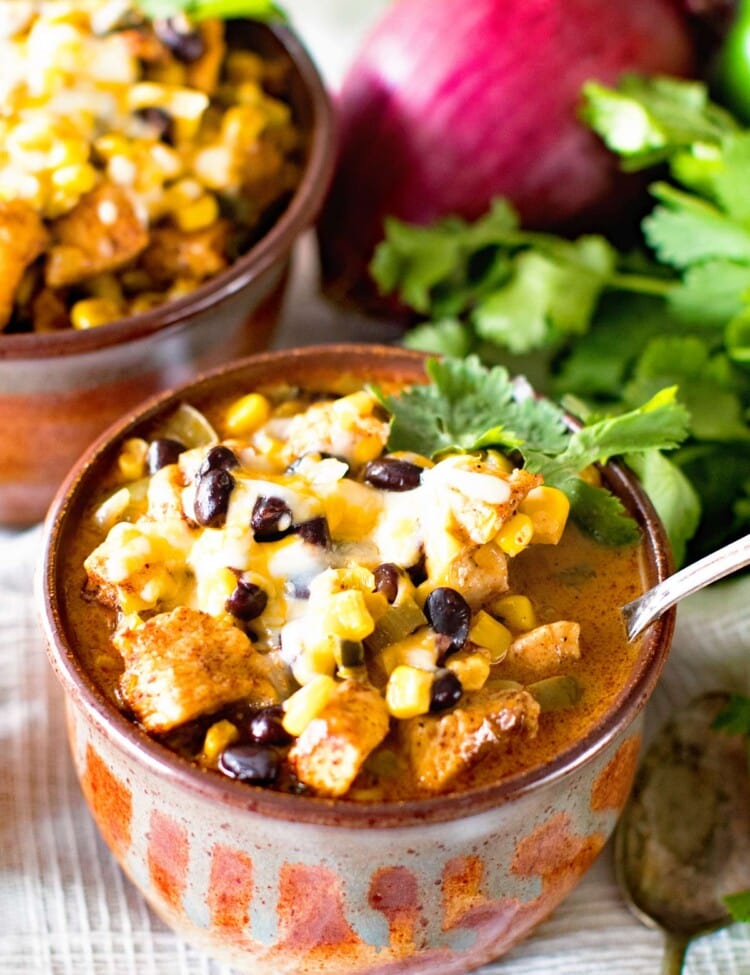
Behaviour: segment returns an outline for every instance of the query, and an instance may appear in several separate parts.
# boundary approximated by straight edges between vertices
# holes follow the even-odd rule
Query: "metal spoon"
[[[621,611],[625,622],[628,637],[631,641],[648,625],[681,599],[750,564],[750,534],[740,538],[680,570],[624,606]]]
[[[712,729],[713,721],[729,700],[729,694],[717,692],[700,696],[676,712],[652,742],[637,773],[633,789],[615,833],[615,861],[618,880],[634,913],[645,923],[662,929],[667,937],[661,975],[680,975],[690,939],[732,922],[722,897],[750,888],[750,777],[747,739]]]

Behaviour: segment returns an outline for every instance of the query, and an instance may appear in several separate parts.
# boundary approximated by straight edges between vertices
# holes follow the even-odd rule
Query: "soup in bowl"
[[[374,346],[343,345],[264,354],[227,366],[151,402],[107,432],[75,466],[52,506],[46,528],[42,589],[50,658],[65,691],[72,754],[85,796],[102,834],[125,871],[167,923],[213,955],[249,972],[465,972],[499,955],[526,936],[570,891],[602,849],[625,801],[639,754],[642,711],[668,652],[674,617],[668,613],[630,644],[618,608],[671,571],[664,531],[632,475],[622,466],[583,465],[573,492],[559,465],[572,436],[563,414],[500,371],[432,362],[417,353]],[[612,538],[590,512],[603,490],[619,499]],[[556,468],[536,454],[534,441],[557,444]],[[495,427],[481,432],[475,421],[488,395]]]
[[[0,0],[0,57],[6,67],[0,87],[0,383],[0,525],[24,526],[41,520],[64,475],[83,449],[127,408],[212,366],[267,347],[279,317],[293,245],[314,221],[331,176],[335,153],[332,105],[318,70],[293,32],[283,25],[244,20],[188,22],[181,16],[148,19],[138,5],[109,0],[22,2]]]

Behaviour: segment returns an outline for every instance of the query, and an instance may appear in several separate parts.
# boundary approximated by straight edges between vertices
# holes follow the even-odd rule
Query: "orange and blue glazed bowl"
[[[335,156],[334,111],[321,75],[295,34],[285,27],[244,20],[230,22],[231,46],[252,51],[286,66],[286,94],[304,146],[299,182],[286,205],[256,242],[226,268],[183,297],[95,328],[0,335],[0,526],[26,526],[42,520],[58,486],[78,455],[111,423],[148,396],[196,376],[201,371],[268,347],[281,311],[293,247],[303,232],[314,224],[332,174]]]
[[[588,870],[612,832],[631,785],[639,753],[644,706],[654,688],[671,643],[675,615],[668,613],[647,630],[615,702],[583,738],[539,767],[463,792],[397,802],[330,799],[273,792],[200,770],[139,730],[101,691],[82,663],[69,605],[83,572],[69,561],[86,506],[123,440],[180,403],[224,390],[249,389],[274,382],[304,385],[350,375],[362,381],[409,383],[424,381],[424,360],[419,354],[385,347],[343,345],[261,354],[212,372],[192,384],[155,399],[107,431],[78,462],[59,491],[47,519],[41,590],[50,660],[64,691],[71,751],[82,789],[101,834],[127,875],[165,922],[206,953],[252,975],[395,975],[399,973],[442,975],[468,972],[507,952],[555,910]],[[632,475],[614,464],[603,476],[641,526],[643,585],[653,585],[671,572],[664,531]]]

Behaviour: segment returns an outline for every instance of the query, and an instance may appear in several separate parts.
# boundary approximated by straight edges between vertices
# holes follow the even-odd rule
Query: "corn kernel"
[[[386,676],[391,674],[400,666],[404,665],[426,671],[433,671],[437,665],[438,651],[433,632],[423,628],[416,632],[383,648],[376,658],[377,664],[383,671]]]
[[[234,146],[247,146],[255,142],[263,131],[267,124],[267,115],[260,106],[250,103],[246,103],[228,109],[223,116],[221,130],[221,140],[223,144]]]
[[[321,674],[292,694],[283,704],[284,714],[282,721],[284,729],[291,735],[297,737],[304,731],[307,726],[324,708],[335,690],[336,682],[333,678],[327,675]]]
[[[378,494],[370,488],[349,478],[344,478],[329,484],[318,484],[317,488],[331,532],[343,540],[358,540],[370,534],[382,509],[382,501]]]
[[[533,527],[533,543],[556,544],[560,541],[566,525],[570,508],[569,498],[560,490],[546,485],[542,485],[531,490],[520,504],[518,511],[530,517]]]
[[[316,611],[316,616],[323,631],[334,634],[342,639],[358,641],[364,639],[374,631],[374,621],[368,610],[364,595],[360,590],[346,590],[341,592],[331,594],[326,600]]]
[[[89,298],[80,300],[73,305],[70,312],[71,323],[75,329],[84,330],[106,324],[121,317],[123,311],[115,302],[105,298]]]
[[[501,597],[493,602],[489,607],[492,613],[496,616],[514,632],[524,632],[533,628],[537,625],[536,615],[531,601],[527,596],[515,594]]]
[[[469,633],[469,640],[489,652],[490,662],[494,664],[503,660],[507,652],[513,637],[509,629],[484,610],[479,610],[476,614]]]
[[[600,471],[593,463],[584,468],[579,473],[579,477],[587,483],[593,486],[597,487],[601,486],[602,482]]]
[[[197,597],[200,608],[204,611],[214,616],[219,616],[226,612],[226,602],[234,591],[237,585],[237,577],[231,569],[223,567],[205,577],[199,576],[197,590]]]
[[[406,665],[399,665],[390,675],[386,689],[386,703],[390,714],[399,719],[405,719],[428,713],[430,708],[433,673]]]
[[[260,57],[253,52],[242,50],[232,50],[227,53],[226,60],[226,72],[228,80],[233,84],[238,84],[250,81],[260,81],[263,76],[263,63]]]
[[[434,468],[435,462],[424,455],[411,451],[393,451],[389,455],[395,459],[404,460],[426,469]]]
[[[94,520],[97,526],[102,529],[108,530],[123,516],[131,501],[131,496],[127,487],[123,487],[108,497],[102,504],[98,506],[94,513]]]
[[[205,736],[202,751],[202,755],[207,761],[213,763],[225,749],[239,739],[239,732],[236,726],[228,720],[220,720],[209,727]]]
[[[126,480],[136,480],[144,476],[146,469],[146,458],[148,447],[147,442],[141,438],[129,438],[124,443],[117,460],[118,470]]]
[[[490,673],[490,664],[489,653],[479,650],[471,652],[461,651],[450,656],[445,665],[450,670],[459,678],[463,690],[472,691],[482,689]]]
[[[485,463],[488,468],[499,473],[508,474],[513,473],[514,465],[510,459],[504,454],[496,450],[489,450],[486,452]]]
[[[89,279],[87,285],[92,297],[105,298],[117,303],[118,305],[123,302],[123,295],[122,288],[118,279],[114,274],[108,273],[103,273]]]
[[[229,434],[235,436],[245,435],[258,429],[268,420],[271,410],[269,401],[263,395],[256,393],[249,393],[236,401],[228,408],[225,420],[225,425]]]
[[[373,573],[363,566],[353,564],[337,568],[330,568],[321,573],[313,579],[310,585],[310,599],[312,603],[324,600],[333,594],[353,589],[369,593],[374,587],[375,582]]]
[[[324,674],[332,677],[336,668],[335,652],[339,644],[338,640],[333,634],[323,634],[317,639],[305,643],[303,651],[296,659],[292,666],[292,672],[295,679],[300,685],[306,685],[319,675]]]
[[[206,228],[215,223],[219,215],[219,207],[214,194],[206,193],[193,203],[181,208],[174,213],[174,219],[181,230],[188,232]]]
[[[506,554],[512,557],[518,554],[528,546],[532,539],[534,532],[532,518],[520,512],[513,515],[503,526],[495,537],[495,541]]]

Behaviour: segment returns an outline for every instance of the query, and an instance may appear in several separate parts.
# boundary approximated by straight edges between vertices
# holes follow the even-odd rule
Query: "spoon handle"
[[[681,975],[690,939],[683,935],[667,932],[665,936],[665,949],[662,960],[661,975]]]
[[[730,574],[750,564],[750,535],[746,535],[680,570],[622,608],[628,638],[632,640],[648,625],[681,599]]]

